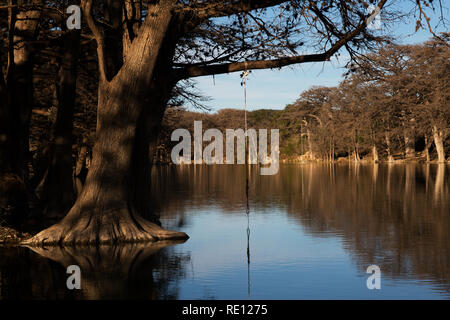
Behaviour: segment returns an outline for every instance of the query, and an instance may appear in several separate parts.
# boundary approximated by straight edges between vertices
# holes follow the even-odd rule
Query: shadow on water
[[[0,252],[0,285],[0,298],[9,299],[133,299],[176,299],[178,294],[177,279],[183,276],[185,264],[189,262],[190,257],[186,255],[172,255],[169,247],[183,242],[168,242],[162,241],[157,243],[111,246],[90,247],[86,246],[77,247],[15,248],[3,248]],[[69,275],[66,271],[69,265],[76,265],[80,267],[81,273],[81,290],[69,290],[65,284]]]

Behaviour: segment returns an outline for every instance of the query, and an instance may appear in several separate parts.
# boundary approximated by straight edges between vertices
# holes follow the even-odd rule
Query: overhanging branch
[[[352,31],[345,34],[327,50],[322,53],[314,54],[300,55],[276,59],[239,62],[220,64],[216,64],[200,66],[190,66],[183,68],[175,69],[176,77],[179,80],[195,77],[235,72],[245,70],[279,68],[295,64],[310,62],[318,62],[329,61],[333,55],[350,41],[361,33],[372,19],[372,15],[367,15],[363,21]],[[388,0],[381,0],[378,4],[380,11]]]
[[[279,68],[293,64],[309,62],[318,62],[327,60],[327,54],[325,53],[319,54],[303,55],[270,60],[263,60],[220,64],[216,64],[205,66],[190,66],[183,69],[176,70],[179,80],[195,77],[217,74],[230,73],[245,70]]]
[[[214,18],[234,15],[235,14],[249,12],[254,10],[266,8],[278,5],[289,1],[291,0],[242,0],[238,1],[234,0],[228,0],[224,1],[218,1],[214,3],[201,3],[194,6],[188,6],[190,7],[183,6],[178,12],[191,12],[197,18],[201,20],[210,18]]]

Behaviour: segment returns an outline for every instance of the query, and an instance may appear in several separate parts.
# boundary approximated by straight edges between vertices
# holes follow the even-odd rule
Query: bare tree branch
[[[315,62],[328,61],[335,53],[363,31],[371,20],[371,15],[367,15],[363,21],[352,31],[345,34],[327,50],[323,53],[315,54],[300,55],[275,59],[240,62],[221,64],[217,64],[206,66],[191,66],[184,68],[175,70],[178,80],[194,77],[217,74],[228,73],[245,70],[256,69],[279,68],[294,64],[310,62]],[[388,0],[381,0],[377,6],[380,10]]]
[[[278,5],[282,3],[289,2],[289,0],[243,0],[239,1],[231,0],[225,1],[220,1],[213,3],[200,3],[189,7],[184,6],[177,11],[182,12],[193,12],[196,17],[201,20],[210,18],[214,18],[228,16],[235,14],[249,12],[257,9],[261,9],[270,7]]]
[[[92,0],[81,0],[81,7],[89,27],[91,30],[96,40],[97,44],[98,63],[99,67],[100,79],[103,81],[108,81],[106,74],[106,68],[105,43],[104,32],[102,28],[96,23],[92,14]]]

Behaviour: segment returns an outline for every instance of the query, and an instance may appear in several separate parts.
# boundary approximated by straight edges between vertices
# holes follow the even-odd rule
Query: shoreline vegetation
[[[445,163],[441,163],[435,160],[427,161],[423,157],[419,157],[412,159],[395,159],[391,161],[381,160],[375,163],[372,159],[364,158],[356,162],[351,159],[345,158],[340,158],[333,161],[318,159],[306,159],[305,156],[298,156],[300,157],[280,158],[280,163],[285,164],[291,164],[306,165],[310,164],[325,165],[374,165],[378,164],[385,165],[400,165],[413,164],[436,165],[441,165],[450,164],[449,159]],[[4,220],[0,220],[0,246],[19,246],[24,245],[24,243],[38,233],[42,228],[42,224],[31,222],[25,229],[28,231],[22,231],[7,225]],[[206,164],[181,164],[178,166],[206,166]],[[170,162],[165,163],[161,163],[155,165],[158,166],[175,165]],[[248,165],[251,166],[261,166],[259,165]],[[48,220],[46,224],[51,224]]]
[[[390,161],[381,159],[376,162],[369,158],[363,158],[356,162],[352,159],[347,158],[340,158],[333,161],[320,159],[307,159],[308,154],[303,156],[286,158],[280,157],[280,164],[315,165],[406,165],[411,164],[416,165],[420,164],[425,165],[450,165],[450,161],[448,160],[443,163],[433,160],[427,161],[423,156],[410,159],[394,159]],[[0,246],[26,246],[26,241],[32,238],[42,229],[42,224],[32,222],[27,226],[25,231],[9,226],[2,220],[0,220]],[[177,166],[208,166],[205,164],[181,164]],[[154,166],[167,166],[165,165],[175,166],[171,162],[157,164]],[[55,221],[46,221],[45,224],[51,224]],[[251,166],[261,166],[258,164],[252,164]],[[214,167],[217,164],[213,164]]]
[[[307,154],[302,156],[294,157],[280,157],[280,164],[309,165],[350,165],[354,166],[365,165],[416,165],[420,164],[425,165],[450,165],[450,160],[447,160],[443,163],[436,160],[431,160],[427,161],[423,156],[410,159],[401,158],[388,160],[380,159],[375,163],[370,157],[361,159],[356,162],[352,159],[345,157],[339,158],[335,160],[309,159]],[[32,221],[23,228],[15,228],[10,226],[2,220],[0,220],[0,246],[20,246],[27,245],[26,242],[34,237],[44,226],[51,225],[56,221],[50,220],[42,222]],[[172,162],[160,162],[154,165],[157,166],[175,166]],[[182,164],[182,163],[177,166],[211,166],[204,164]],[[249,166],[262,166],[259,164],[249,164]],[[220,164],[213,164],[213,166],[220,166]]]

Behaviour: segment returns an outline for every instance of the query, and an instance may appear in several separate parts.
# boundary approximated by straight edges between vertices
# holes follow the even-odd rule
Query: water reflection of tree
[[[28,248],[0,249],[1,291],[0,297],[5,298],[35,299],[118,299],[138,298],[149,299],[176,299],[178,295],[178,281],[185,276],[186,265],[190,259],[189,255],[176,254],[168,246],[176,243],[158,242],[157,243],[132,245],[91,247],[54,247],[26,249]],[[67,290],[66,283],[68,275],[65,269],[70,265],[80,265],[82,276],[82,290]]]
[[[408,278],[431,279],[446,286],[450,284],[450,248],[449,182],[445,178],[446,165],[417,165],[413,164],[367,165],[284,165],[277,176],[260,176],[258,170],[252,170],[250,194],[252,211],[257,211],[262,214],[274,207],[284,207],[289,215],[297,218],[307,232],[320,237],[337,235],[342,238],[345,248],[350,251],[361,271],[371,264],[380,264],[383,274],[398,278]],[[170,204],[162,210],[165,216],[183,215],[184,209],[208,207],[213,204],[225,212],[234,212],[245,204],[244,166],[220,166],[202,167],[186,166],[182,168],[167,168],[171,178],[159,186],[163,194],[159,201]]]
[[[450,241],[448,231],[450,227],[449,204],[444,199],[449,193],[448,183],[444,181],[444,166],[433,167],[435,184],[434,193],[426,192],[425,180],[434,179],[429,176],[424,177],[420,166],[406,165],[384,167],[381,174],[379,166],[351,166],[335,169],[332,175],[328,173],[330,169],[326,166],[311,166],[290,172],[288,177],[281,174],[281,189],[290,194],[287,203],[289,213],[298,217],[309,232],[322,236],[330,234],[338,235],[343,238],[345,246],[352,254],[363,271],[369,264],[378,264],[382,266],[383,272],[397,278],[411,276],[436,280],[442,283],[450,284]],[[298,184],[301,179],[292,177],[293,174],[304,175],[303,180],[308,180],[308,189]],[[439,195],[440,201],[436,201],[436,191]]]

